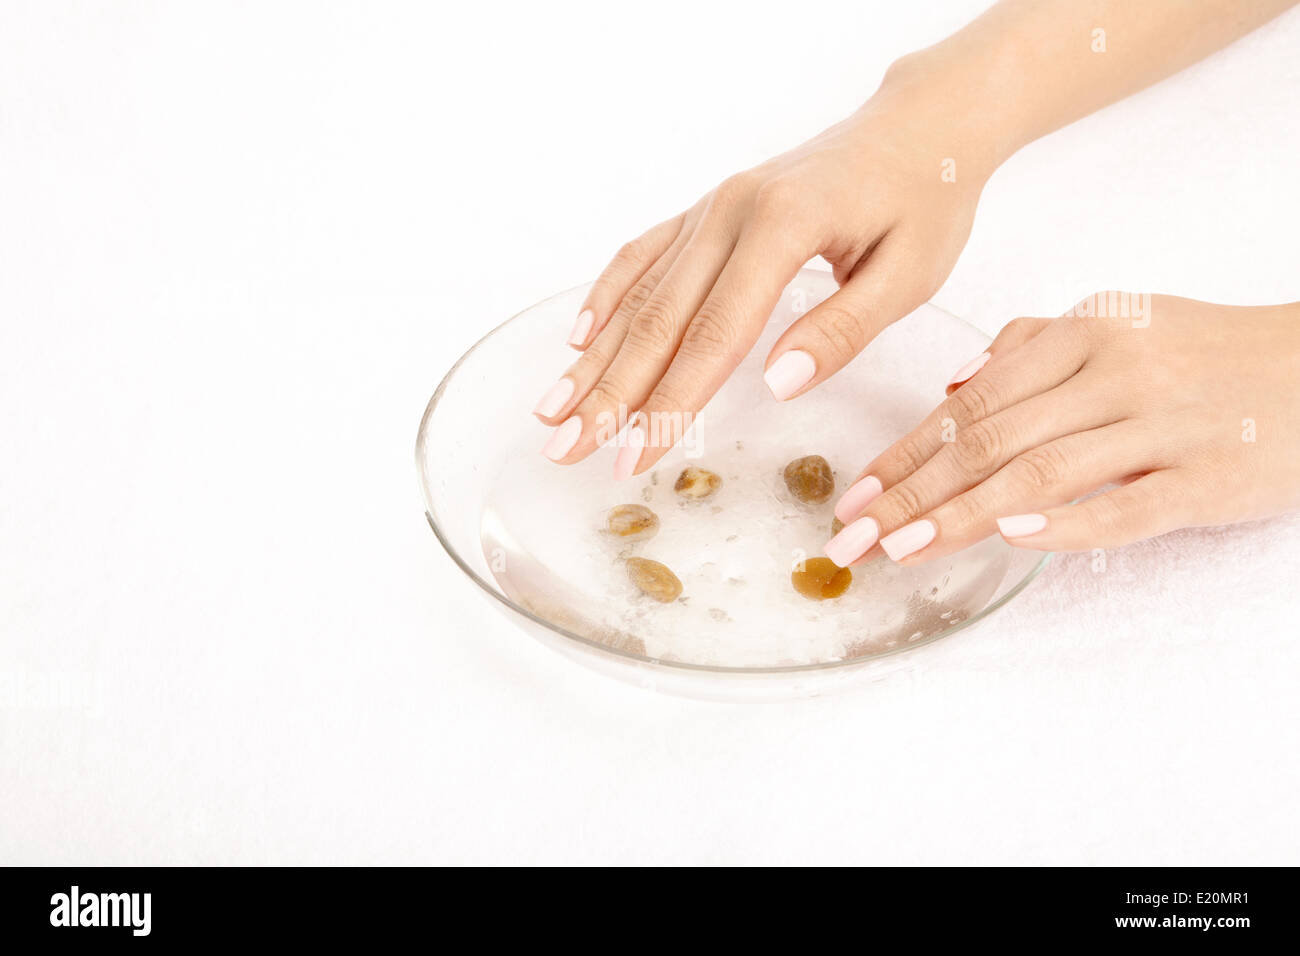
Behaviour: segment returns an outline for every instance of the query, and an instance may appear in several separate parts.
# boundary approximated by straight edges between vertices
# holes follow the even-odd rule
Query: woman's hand
[[[1271,307],[1229,307],[1170,297],[1101,293],[1059,319],[1019,318],[1008,325],[988,349],[956,375],[948,397],[919,427],[872,461],[836,505],[836,515],[847,526],[826,545],[826,554],[840,566],[857,562],[878,547],[900,564],[919,563],[960,550],[999,530],[1009,544],[1035,549],[1068,551],[1117,546],[1187,526],[1224,524],[1276,514],[1300,507],[1300,303]],[[1113,483],[1119,487],[1075,501]]]
[[[543,452],[558,463],[573,464],[616,436],[631,412],[637,412],[615,462],[615,478],[625,478],[649,468],[671,447],[752,346],[783,290],[803,263],[820,253],[831,262],[842,289],[787,330],[767,359],[765,378],[777,399],[793,398],[824,380],[855,356],[882,328],[924,302],[946,278],[966,240],[982,186],[997,165],[1024,144],[1181,69],[1276,15],[1297,0],[1213,0],[1192,5],[1176,0],[1121,4],[1100,0],[1002,0],[953,36],[896,62],[871,100],[853,116],[791,152],[728,180],[687,210],[627,244],[594,284],[569,341],[584,354],[539,402],[533,413],[555,429]]]
[[[648,469],[673,445],[754,344],[784,289],[804,263],[820,253],[831,263],[841,290],[790,326],[767,357],[765,380],[778,400],[790,399],[816,386],[852,359],[882,328],[924,303],[946,278],[968,236],[980,192],[997,159],[982,138],[988,131],[949,89],[936,96],[911,71],[896,67],[874,98],[856,114],[797,149],[725,181],[689,209],[625,245],[591,288],[568,343],[584,353],[539,403],[534,413],[544,422],[557,426],[543,452],[554,460],[567,465],[586,458],[637,413],[617,456],[614,476],[621,479]]]

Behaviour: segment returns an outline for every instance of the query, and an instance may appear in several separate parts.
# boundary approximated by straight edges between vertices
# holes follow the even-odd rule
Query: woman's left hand
[[[1113,547],[1187,526],[1224,524],[1283,513],[1300,505],[1300,303],[1267,307],[1228,307],[1172,297],[1100,292],[1060,319],[1022,318],[1010,322],[989,348],[956,375],[948,397],[914,430],[872,461],[836,505],[836,516],[847,525],[826,545],[826,554],[840,566],[858,562],[878,547],[900,564],[920,563],[958,551],[998,531],[1011,545],[1059,552]]]

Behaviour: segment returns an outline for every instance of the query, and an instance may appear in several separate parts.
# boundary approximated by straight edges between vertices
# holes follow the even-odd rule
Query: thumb
[[[923,304],[928,295],[908,269],[909,258],[901,244],[890,234],[881,240],[866,261],[840,289],[789,327],[771,349],[763,378],[776,399],[783,401],[804,393],[827,379],[849,362],[885,327]]]

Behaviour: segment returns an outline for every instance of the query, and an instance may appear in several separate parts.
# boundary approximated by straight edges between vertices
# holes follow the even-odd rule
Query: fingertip
[[[1046,528],[1048,520],[1046,515],[1039,513],[1030,513],[996,518],[996,522],[1000,533],[1004,539],[1012,539],[1025,537],[1037,534]]]
[[[835,517],[846,524],[855,516],[859,514],[876,498],[883,493],[883,484],[873,475],[867,475],[850,486],[836,504],[834,510]]]
[[[645,430],[639,425],[634,425],[628,432],[616,456],[613,471],[614,481],[626,481],[635,474],[646,444],[646,437]]]
[[[554,462],[559,463],[569,454],[577,443],[582,433],[582,422],[580,417],[573,415],[553,431],[542,451],[543,455]]]
[[[579,351],[583,350],[592,330],[595,320],[594,311],[590,308],[584,308],[577,317],[567,343],[571,347]]]
[[[985,351],[968,362],[955,372],[945,389],[945,394],[949,396],[968,381],[986,365],[991,357],[991,352]]]
[[[816,376],[817,364],[812,354],[800,349],[792,349],[779,356],[765,371],[763,377],[765,383],[776,400],[785,401],[792,397],[807,385]]]
[[[879,544],[892,561],[898,563],[929,545],[937,536],[937,528],[934,522],[928,519],[920,519],[904,526],[880,539]]]
[[[872,517],[864,516],[844,527],[824,545],[823,553],[839,567],[850,567],[863,559],[878,543],[880,527],[877,521]]]
[[[564,376],[551,386],[538,402],[533,410],[532,414],[544,421],[556,418],[572,398],[576,388],[576,382],[571,378]]]

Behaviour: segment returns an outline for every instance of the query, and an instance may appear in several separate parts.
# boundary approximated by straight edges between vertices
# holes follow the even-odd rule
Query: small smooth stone
[[[634,557],[627,560],[627,569],[629,578],[638,589],[653,599],[662,603],[670,603],[679,597],[683,589],[680,581],[674,573],[662,563],[648,559]]]
[[[684,498],[693,499],[703,499],[715,493],[720,487],[723,479],[713,471],[691,466],[683,470],[674,484],[674,490]]]
[[[654,536],[659,528],[659,518],[653,511],[643,505],[633,504],[622,504],[611,509],[607,517],[607,528],[610,533],[626,540],[645,540]]]
[[[827,557],[814,557],[804,561],[802,569],[797,568],[791,572],[791,581],[796,591],[805,597],[814,600],[826,600],[839,597],[847,590],[852,581],[852,573],[849,569],[839,567]]]
[[[828,500],[834,491],[834,478],[829,464],[822,456],[814,455],[797,459],[786,465],[783,475],[787,488],[797,500],[807,503],[822,503]]]

